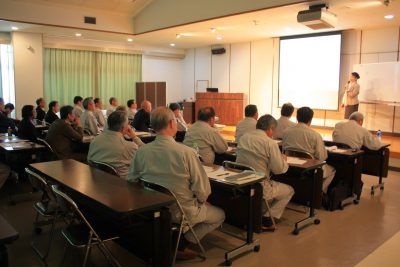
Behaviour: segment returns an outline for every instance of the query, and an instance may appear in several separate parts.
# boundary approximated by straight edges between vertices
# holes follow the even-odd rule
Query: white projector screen
[[[341,33],[328,33],[323,35],[317,35],[290,37],[280,38],[280,45],[279,82],[279,107],[288,102],[290,102],[296,107],[308,106],[314,109],[329,110],[337,110],[338,108],[341,43]]]

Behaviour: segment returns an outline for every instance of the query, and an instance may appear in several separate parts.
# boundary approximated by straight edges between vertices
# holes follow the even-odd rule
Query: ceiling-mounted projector
[[[297,21],[302,24],[314,30],[326,29],[335,27],[337,22],[337,17],[334,13],[329,12],[327,6],[324,4],[321,5],[317,5],[311,6],[310,5],[309,10],[300,11],[297,16]]]

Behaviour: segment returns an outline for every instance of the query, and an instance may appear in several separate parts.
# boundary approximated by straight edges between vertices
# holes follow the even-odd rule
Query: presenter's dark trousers
[[[345,119],[349,119],[350,115],[354,112],[358,111],[359,104],[355,104],[357,105],[349,105],[345,107]]]

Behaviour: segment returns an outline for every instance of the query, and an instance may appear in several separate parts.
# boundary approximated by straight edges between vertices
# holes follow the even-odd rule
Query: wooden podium
[[[195,102],[196,120],[198,112],[201,108],[208,107],[213,107],[216,113],[219,118],[219,123],[232,126],[232,125],[236,125],[239,121],[243,119],[244,109],[244,93],[196,93],[196,104]]]

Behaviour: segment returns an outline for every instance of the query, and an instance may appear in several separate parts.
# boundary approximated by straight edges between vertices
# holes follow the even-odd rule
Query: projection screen
[[[340,69],[341,39],[341,33],[336,32],[313,35],[307,35],[291,37],[281,37],[280,42],[279,83],[279,107],[288,102],[290,102],[296,107],[308,106],[314,109],[329,110],[338,110]]]

